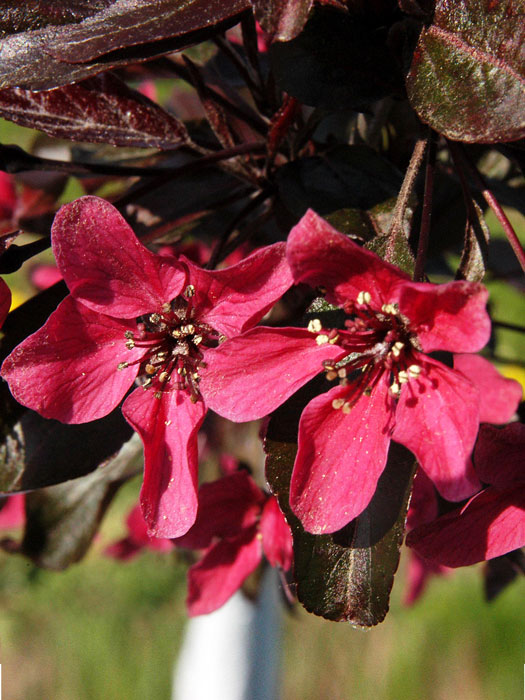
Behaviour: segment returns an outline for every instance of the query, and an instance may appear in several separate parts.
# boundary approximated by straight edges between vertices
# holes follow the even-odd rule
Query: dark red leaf
[[[42,567],[55,570],[60,570],[81,559],[88,549],[106,510],[119,487],[128,479],[137,473],[142,449],[138,436],[134,436],[110,459],[102,464],[95,471],[78,479],[30,493],[26,497],[26,527],[20,551]]]
[[[121,80],[110,74],[104,74],[86,80],[78,84],[41,92],[36,92],[19,88],[0,89],[0,115],[23,126],[42,130],[53,136],[76,141],[99,142],[122,146],[153,147],[166,150],[188,142],[189,138],[184,125],[142,94],[130,88]]]
[[[458,2],[438,0],[433,23],[421,33],[407,80],[408,95],[419,116],[436,130],[452,139],[469,142],[486,143],[516,140],[525,135],[525,26],[522,2],[514,0],[462,0]]]
[[[315,0],[251,0],[256,18],[266,32],[274,37],[274,39],[282,41],[288,41],[294,38],[302,29],[308,18],[311,9]]]
[[[23,2],[16,0],[1,0],[0,5],[0,34],[4,35],[39,29],[51,25],[55,26],[79,22],[112,4],[116,0],[54,0],[52,4],[47,0],[27,0]]]

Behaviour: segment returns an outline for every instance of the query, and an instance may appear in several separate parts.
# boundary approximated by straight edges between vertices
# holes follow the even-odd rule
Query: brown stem
[[[416,142],[411,159],[406,172],[405,177],[396,202],[388,235],[389,240],[386,247],[385,254],[385,260],[388,262],[393,262],[396,245],[396,239],[398,235],[403,233],[403,223],[406,210],[409,205],[415,182],[417,176],[422,162],[427,142],[427,138],[421,138]]]
[[[414,281],[422,281],[424,277],[424,270],[428,245],[431,215],[435,165],[436,151],[436,133],[429,129],[428,144],[425,175],[424,193],[420,228],[417,253],[414,271]]]
[[[477,168],[470,160],[464,148],[461,144],[448,140],[447,142],[456,164],[459,168],[464,167],[472,178],[476,186],[481,192],[485,200],[499,221],[522,269],[525,273],[525,252],[513,227],[500,204],[488,186],[484,178]]]

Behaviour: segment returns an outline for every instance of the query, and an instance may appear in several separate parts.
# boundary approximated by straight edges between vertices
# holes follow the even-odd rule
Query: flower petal
[[[337,346],[329,344],[317,345],[313,335],[305,329],[293,328],[273,328],[259,327],[223,343],[218,348],[206,351],[205,359],[208,367],[200,371],[201,376],[200,389],[208,407],[220,415],[234,421],[247,421],[257,419],[269,414],[309,380],[322,370],[322,360],[342,358],[346,353]]]
[[[210,613],[222,606],[240,587],[244,581],[255,569],[261,560],[261,542],[256,536],[256,527],[254,526],[235,538],[221,541],[209,548],[202,560],[191,567],[188,573],[188,595],[187,604],[189,616],[193,616]]]
[[[0,530],[12,529],[20,527],[24,524],[26,519],[25,510],[25,494],[15,494],[1,499],[0,522]]]
[[[128,350],[125,345],[124,333],[135,326],[135,322],[115,319],[92,311],[68,295],[48,319],[44,326],[16,347],[3,363],[1,372],[16,400],[47,418],[57,419],[65,423],[80,423],[92,421],[108,414],[121,400],[136,377],[138,366],[130,366],[120,371],[116,368],[120,362],[131,362],[141,356],[141,348]]]
[[[280,567],[285,571],[291,568],[293,561],[293,542],[290,528],[284,516],[279,507],[277,499],[272,495],[267,501],[263,509],[259,529],[262,536],[263,549],[266,557],[271,566],[276,567]]]
[[[195,522],[197,510],[197,472],[198,468],[197,445],[197,434],[206,413],[203,402],[192,403],[185,391],[164,391],[158,400],[151,391],[139,387],[124,401],[123,412],[126,419],[139,434],[144,446],[144,478],[140,499],[143,515],[148,525],[148,534],[153,537],[175,538],[185,534]]]
[[[462,373],[479,389],[480,397],[480,422],[499,424],[507,423],[515,413],[522,398],[523,391],[519,382],[503,377],[489,361],[479,355],[467,354],[454,354],[454,368]]]
[[[264,494],[246,471],[239,471],[210,483],[205,483],[200,487],[198,495],[198,511],[195,523],[187,533],[174,541],[177,546],[193,549],[203,549],[209,546],[214,537],[232,537],[238,535],[240,531],[255,524],[258,519],[264,499]]]
[[[428,357],[419,363],[423,370],[417,379],[413,379],[403,386],[396,412],[396,425],[392,438],[410,449],[443,497],[452,501],[462,500],[472,495],[480,486],[469,459],[475,442],[479,423],[479,391],[463,375]]]
[[[0,329],[10,309],[11,301],[11,293],[9,288],[5,282],[0,278]]]
[[[105,200],[94,196],[86,196],[63,206],[56,215],[52,228],[52,245],[59,269],[73,296],[91,309],[119,318],[133,318],[149,312],[158,311],[164,303],[169,302],[182,291],[186,283],[186,270],[174,260],[153,254],[140,243],[130,227],[115,207]]]
[[[488,291],[481,284],[464,281],[456,281],[439,285],[424,283],[406,283],[398,288],[398,302],[401,313],[411,320],[412,329],[416,332],[422,348],[426,353],[441,350],[448,350],[456,352],[477,352],[488,342],[490,334],[490,319],[486,310]]]
[[[477,474],[482,481],[500,487],[509,487],[514,484],[525,484],[525,425],[521,423],[512,423],[502,429],[489,425],[481,426],[474,452],[474,463]]]
[[[362,395],[348,415],[331,405],[334,400],[346,398],[349,387],[336,387],[312,400],[303,411],[299,425],[298,450],[292,475],[290,490],[290,505],[306,530],[315,534],[322,534],[338,530],[360,514],[369,504],[386,462],[391,430],[392,409],[386,377],[382,377],[370,396]]]
[[[362,248],[334,228],[312,210],[308,211],[290,233],[287,242],[287,257],[296,283],[304,282],[313,287],[322,286],[328,290],[327,299],[338,304],[342,304],[349,299],[355,300],[361,291],[368,291],[371,296],[372,304],[379,308],[383,303],[394,301],[393,290],[397,285],[409,279],[407,275],[397,268],[381,260],[376,254]]]
[[[189,281],[195,288],[194,304],[197,309],[197,316],[227,337],[236,336],[244,330],[255,325],[275,303],[294,283],[285,255],[285,243],[277,243],[256,251],[235,265],[218,271],[204,270],[182,257],[189,270]]]
[[[413,549],[408,563],[406,587],[405,594],[403,600],[404,605],[411,606],[422,596],[430,578],[435,575],[440,575],[448,573],[449,569],[441,565],[422,558]]]
[[[468,566],[477,562],[500,556],[525,545],[525,487],[500,490],[490,486],[474,498],[461,510],[456,510],[414,530],[407,537],[407,544],[412,547],[423,557],[450,567]]]

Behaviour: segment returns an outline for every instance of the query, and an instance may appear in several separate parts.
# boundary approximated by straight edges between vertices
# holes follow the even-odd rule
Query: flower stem
[[[424,193],[420,228],[417,253],[414,271],[414,280],[419,281],[423,280],[429,236],[431,215],[436,151],[436,134],[429,128],[428,144],[425,175]]]
[[[455,142],[447,140],[448,144],[456,165],[460,168],[464,166],[468,173],[472,178],[476,186],[481,192],[485,200],[499,221],[512,248],[524,272],[525,272],[525,252],[512,225],[498,201],[488,186],[482,175],[477,168],[470,160],[463,146]]]

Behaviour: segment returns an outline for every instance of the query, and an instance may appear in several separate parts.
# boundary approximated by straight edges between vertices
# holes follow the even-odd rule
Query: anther
[[[404,347],[404,343],[398,341],[394,343],[394,344],[391,351],[395,358],[400,357],[401,351]]]
[[[126,348],[131,350],[132,349],[135,347],[135,343],[133,339],[128,339],[125,344]]]
[[[341,408],[342,408],[345,403],[345,400],[341,398],[337,398],[339,399],[334,399],[332,402],[332,407],[337,410]]]
[[[331,370],[326,373],[326,378],[328,381],[332,381],[337,378],[338,375],[336,371]]]
[[[329,342],[329,338],[328,335],[324,334],[321,334],[316,337],[316,343],[319,345],[323,345],[328,343]]]
[[[129,363],[127,362],[121,362],[117,365],[117,369],[120,370],[122,370],[128,367],[129,365]]]
[[[345,378],[347,375],[347,371],[345,367],[338,369],[337,374],[340,378]]]
[[[184,292],[184,296],[188,298],[193,297],[195,294],[195,289],[194,285],[188,285],[185,290]]]
[[[156,373],[156,369],[153,365],[148,363],[145,367],[145,372],[149,375],[153,375]]]
[[[161,319],[160,315],[158,313],[154,313],[150,315],[149,318],[150,323],[154,324],[158,324]]]
[[[398,395],[400,392],[400,387],[398,383],[394,382],[390,387],[390,391],[395,395]]]
[[[158,378],[159,380],[159,382],[164,383],[169,380],[169,373],[165,371],[164,371],[162,372],[161,372]]]
[[[408,373],[404,370],[401,370],[398,374],[398,382],[401,384],[406,383],[409,381],[409,377]]]
[[[130,330],[126,330],[124,334],[125,338],[129,339],[133,339],[134,337],[134,335],[132,331]]]
[[[369,304],[371,301],[371,296],[369,292],[365,291],[360,291],[357,297],[357,302],[362,305],[365,304]]]
[[[342,409],[343,414],[349,414],[350,412],[352,407],[350,403],[349,402],[345,402],[343,405],[341,411]]]
[[[169,313],[171,310],[171,305],[168,303],[166,303],[162,305],[162,309],[163,313]]]
[[[203,337],[198,335],[193,338],[193,341],[194,345],[198,345],[203,341]]]
[[[410,376],[415,377],[419,376],[422,370],[421,366],[415,365],[410,365],[408,369],[408,372]]]
[[[322,325],[319,319],[316,318],[309,321],[307,328],[308,331],[312,333],[319,333],[322,329]]]

